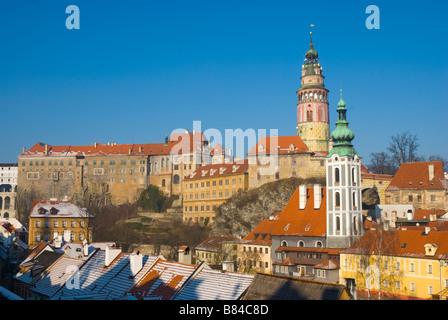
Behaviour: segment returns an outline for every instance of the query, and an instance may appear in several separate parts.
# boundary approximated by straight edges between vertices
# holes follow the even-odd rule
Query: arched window
[[[312,110],[308,110],[307,113],[307,120],[308,122],[312,122],[313,120],[313,114]]]
[[[161,163],[161,164],[162,169],[165,165],[165,160],[166,159],[162,158]]]
[[[352,168],[352,174],[353,184],[357,184],[357,177],[355,168]]]
[[[336,231],[340,231],[340,218],[338,215],[336,218]]]
[[[3,199],[4,198],[0,197],[0,211],[2,209],[3,203]]]
[[[7,219],[9,218],[9,213],[7,212],[4,213],[4,218]]]
[[[340,197],[340,193],[338,192],[336,192],[335,195],[335,205],[336,207],[340,207],[341,201]]]
[[[315,246],[318,248],[322,248],[323,247],[323,243],[320,241],[316,241]]]
[[[288,245],[287,241],[283,240],[281,243],[281,246],[284,247],[288,247]]]
[[[353,223],[354,233],[356,234],[358,233],[357,228],[357,217],[355,217],[357,216],[353,217]]]
[[[5,200],[4,203],[4,208],[5,210],[9,210],[10,208],[10,197],[8,196],[3,200]]]
[[[339,183],[340,181],[340,172],[339,168],[335,168],[335,177],[334,181],[335,183]]]
[[[353,207],[357,207],[356,196],[356,192],[353,192],[352,196],[353,202]]]
[[[305,247],[305,242],[303,240],[299,240],[298,243],[298,247]]]
[[[180,180],[179,175],[178,176],[177,174],[173,176],[173,183],[175,184],[179,184]]]
[[[166,182],[165,179],[162,179],[162,187],[165,187],[166,186]]]

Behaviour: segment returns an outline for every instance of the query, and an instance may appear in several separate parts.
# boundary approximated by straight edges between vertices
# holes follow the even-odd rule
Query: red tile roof
[[[432,189],[430,190],[447,189],[447,185],[444,176],[443,166],[441,161],[434,161],[432,162],[425,162],[403,163],[400,167],[386,190],[390,191],[402,189],[425,190]],[[431,164],[434,168],[434,177],[430,180],[429,168]]]
[[[383,247],[382,254],[392,256],[401,256],[421,258],[426,258],[425,245],[428,244],[435,244],[438,248],[434,256],[427,258],[438,259],[448,259],[448,231],[431,231],[427,234],[420,230],[396,230],[382,231],[383,245],[379,244],[375,239],[379,239],[378,230],[368,230],[360,239],[359,241],[349,248],[340,252],[343,253],[366,254],[377,254],[379,247]]]
[[[416,220],[420,220],[424,219],[429,220],[431,214],[435,214],[438,217],[440,217],[447,213],[447,211],[445,210],[441,210],[423,209],[415,209],[414,214],[414,219]]]
[[[248,155],[255,155],[260,154],[264,155],[275,154],[284,154],[307,153],[312,153],[305,144],[299,136],[277,136],[273,137],[262,137],[258,142],[248,153]]]
[[[193,172],[188,175],[184,177],[184,180],[190,180],[206,178],[223,176],[235,174],[240,174],[248,172],[248,160],[246,159],[241,161],[229,163],[215,164],[203,166],[200,167]]]
[[[89,145],[78,146],[66,145],[56,146],[48,145],[38,142],[28,150],[19,155],[19,157],[30,156],[43,156],[47,150],[47,156],[96,156],[119,155],[155,155],[184,154],[194,152],[192,151],[200,152],[202,148],[202,144],[207,141],[203,133],[173,133],[166,143],[127,144],[121,144],[111,143],[105,144],[97,143]]]
[[[312,236],[326,236],[326,188],[321,186],[321,204],[319,209],[314,209],[314,188],[307,188],[307,200],[305,209],[299,209],[299,187],[294,193],[289,201],[280,215],[276,224],[272,231],[272,235],[289,235]]]
[[[263,220],[260,224],[255,227],[247,236],[243,238],[242,242],[247,243],[263,245],[272,245],[272,238],[271,233],[276,224],[278,220],[278,216],[280,215],[280,212],[276,212],[268,218]]]

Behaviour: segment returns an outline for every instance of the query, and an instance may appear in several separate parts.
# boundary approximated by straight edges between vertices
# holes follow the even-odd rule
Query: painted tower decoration
[[[326,159],[327,211],[327,247],[336,248],[347,248],[363,233],[362,222],[361,168],[361,162],[351,142],[355,135],[348,125],[349,123],[346,119],[346,114],[347,110],[346,105],[342,98],[342,89],[341,96],[337,109],[338,117],[335,130],[330,134],[334,144]]]
[[[310,47],[305,56],[305,62],[302,67],[301,87],[297,92],[298,96],[297,115],[297,134],[311,151],[328,153],[329,149],[329,136],[330,132],[329,125],[329,112],[328,91],[324,85],[324,78],[321,65],[318,61],[318,54],[314,47],[312,39],[312,32],[310,32]]]

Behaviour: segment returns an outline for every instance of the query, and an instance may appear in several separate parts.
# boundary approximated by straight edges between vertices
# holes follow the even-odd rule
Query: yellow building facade
[[[362,240],[352,247],[340,253],[340,280],[350,291],[355,296],[362,299],[374,299],[383,298],[404,300],[421,299],[447,299],[448,275],[448,232],[442,231],[403,230],[395,231],[368,231]],[[361,244],[370,242],[370,246]],[[373,234],[377,240],[372,240]],[[383,239],[380,245],[378,239]]]
[[[211,223],[215,220],[216,208],[231,197],[237,194],[240,190],[245,192],[248,188],[248,168],[247,161],[240,162],[217,164],[200,167],[190,174],[184,177],[182,185],[183,195],[183,221],[187,223],[189,222],[198,223]]]
[[[66,201],[57,201],[35,200],[29,218],[29,238],[28,243],[31,247],[43,241],[48,242],[57,241],[81,243],[85,240],[92,243],[92,226],[91,219],[93,218],[85,209],[81,208],[70,202]]]

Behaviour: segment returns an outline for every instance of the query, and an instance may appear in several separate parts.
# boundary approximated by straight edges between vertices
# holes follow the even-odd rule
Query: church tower
[[[341,98],[337,107],[338,117],[335,129],[331,135],[334,145],[326,159],[327,212],[327,247],[332,248],[346,248],[353,244],[363,233],[361,182],[361,162],[351,142],[355,135],[348,125],[349,123],[346,119],[346,114],[347,110],[346,105],[342,98],[342,89],[341,91]]]
[[[310,42],[310,47],[305,56],[305,61],[302,67],[301,87],[297,92],[298,97],[297,114],[297,134],[311,151],[318,152],[323,152],[327,153],[329,150],[329,136],[330,132],[329,125],[329,112],[328,91],[324,85],[324,78],[321,65],[318,61],[318,53],[314,49],[314,45],[312,39],[312,32],[310,32],[311,37]]]

